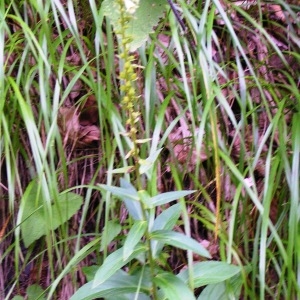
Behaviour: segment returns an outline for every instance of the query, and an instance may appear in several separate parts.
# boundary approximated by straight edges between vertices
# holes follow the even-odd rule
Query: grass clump
[[[5,1],[0,4],[0,149],[1,153],[0,198],[0,298],[7,299],[86,299],[119,297],[123,299],[293,299],[299,296],[298,260],[299,220],[299,53],[299,4],[291,1],[260,2],[252,4],[225,1],[153,1],[151,8],[145,1],[91,1],[80,2],[49,0],[42,3]],[[148,25],[146,33],[138,33],[143,29],[139,22],[142,17]]]

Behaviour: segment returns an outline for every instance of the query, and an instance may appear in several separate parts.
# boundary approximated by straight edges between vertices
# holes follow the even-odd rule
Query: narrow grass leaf
[[[193,293],[189,288],[187,284],[186,284],[180,279],[171,273],[164,272],[157,275],[154,279],[154,280],[157,285],[161,290],[163,295],[160,296],[159,299],[163,300],[163,299],[182,300],[182,299],[187,300],[191,300],[195,299],[195,297]]]
[[[63,268],[62,272],[58,275],[52,283],[50,287],[49,286],[50,289],[47,296],[47,300],[50,300],[54,298],[53,295],[58,288],[58,286],[61,281],[70,271],[74,269],[74,266],[78,265],[81,261],[91,253],[95,251],[98,247],[100,239],[101,238],[97,238],[90,242],[77,252],[70,260],[67,265]]]
[[[193,266],[194,278],[194,286],[197,288],[209,284],[213,284],[221,282],[226,280],[241,272],[241,268],[237,266],[228,264],[229,263],[214,261],[207,261],[205,262],[201,262],[197,263]],[[176,275],[184,281],[184,282],[188,282],[188,278],[189,274],[187,269]]]
[[[153,231],[151,234],[151,239],[157,240],[164,243],[165,244],[173,246],[182,249],[186,250],[190,250],[199,255],[204,257],[209,258],[211,257],[208,251],[199,243],[195,240],[181,233],[167,230],[156,230],[158,231]]]
[[[135,221],[128,234],[123,247],[123,259],[125,260],[133,253],[135,246],[139,243],[145,232],[147,228],[147,221]]]
[[[144,245],[138,244],[134,249],[131,255],[125,260],[123,258],[124,247],[117,250],[111,254],[107,257],[102,265],[97,272],[94,279],[93,283],[92,288],[95,288],[99,286],[103,283],[130,261],[136,257],[140,254],[146,251],[146,247]]]

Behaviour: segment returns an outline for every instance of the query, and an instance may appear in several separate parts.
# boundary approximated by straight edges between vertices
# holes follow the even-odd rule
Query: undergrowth
[[[9,299],[147,299],[295,299],[299,297],[299,199],[300,107],[299,82],[300,8],[297,1],[280,1],[251,3],[222,1],[153,1],[152,6],[146,1],[56,1],[6,1],[0,2],[0,152],[0,299]]]

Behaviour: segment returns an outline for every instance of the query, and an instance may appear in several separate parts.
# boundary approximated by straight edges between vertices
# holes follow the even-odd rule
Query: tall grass
[[[192,198],[178,200],[182,209],[181,217],[176,224],[176,230],[184,233],[206,246],[213,259],[237,265],[241,268],[241,293],[236,293],[232,281],[228,280],[223,299],[238,297],[245,299],[296,299],[299,295],[299,155],[300,151],[299,122],[300,99],[299,90],[299,6],[275,0],[290,15],[274,19],[275,12],[262,1],[251,7],[238,6],[231,2],[208,1],[177,1],[176,7],[186,27],[184,32],[170,8],[148,40],[135,54],[138,78],[136,84],[140,99],[140,137],[152,139],[140,147],[140,158],[154,156],[157,150],[163,148],[152,168],[143,179],[148,193],[153,196],[163,192],[188,189],[197,191]],[[126,155],[133,142],[124,134],[127,130],[126,117],[120,105],[121,99],[119,72],[122,67],[118,43],[109,19],[104,16],[99,2],[93,0],[82,2],[48,0],[43,2],[30,0],[21,3],[6,1],[0,3],[0,149],[1,153],[0,202],[0,298],[11,299],[17,295],[25,296],[27,287],[37,284],[42,290],[36,288],[42,299],[69,299],[77,289],[93,278],[95,271],[109,255],[121,248],[134,222],[129,216],[126,207],[108,192],[104,194],[98,183],[118,187],[121,176],[129,181],[130,174],[119,175],[115,169],[129,167]],[[98,113],[99,140],[80,148],[68,139],[61,127],[61,107],[82,109],[89,95],[95,95]],[[42,198],[47,234],[29,246],[24,247],[24,232],[21,232],[26,198],[26,189],[32,180],[38,183],[37,203]],[[53,205],[59,201],[62,192],[76,192],[84,197],[83,205],[76,215],[53,231]],[[156,262],[162,269],[178,274],[181,269],[203,259],[187,252],[166,247]],[[189,268],[189,284],[196,296],[203,297],[214,290],[221,290],[220,283],[213,284],[204,289],[194,289],[193,269]],[[147,268],[138,273],[137,261],[124,268],[131,274],[140,275],[140,288],[143,292]],[[158,216],[168,206],[161,206],[154,211]]]

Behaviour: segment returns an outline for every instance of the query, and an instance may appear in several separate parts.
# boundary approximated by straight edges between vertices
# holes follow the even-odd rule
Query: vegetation
[[[0,3],[0,153],[0,299],[296,299],[300,297],[299,209],[300,103],[299,85],[300,7],[297,1],[190,1],[139,0],[69,1],[64,0],[24,1],[5,0]]]

